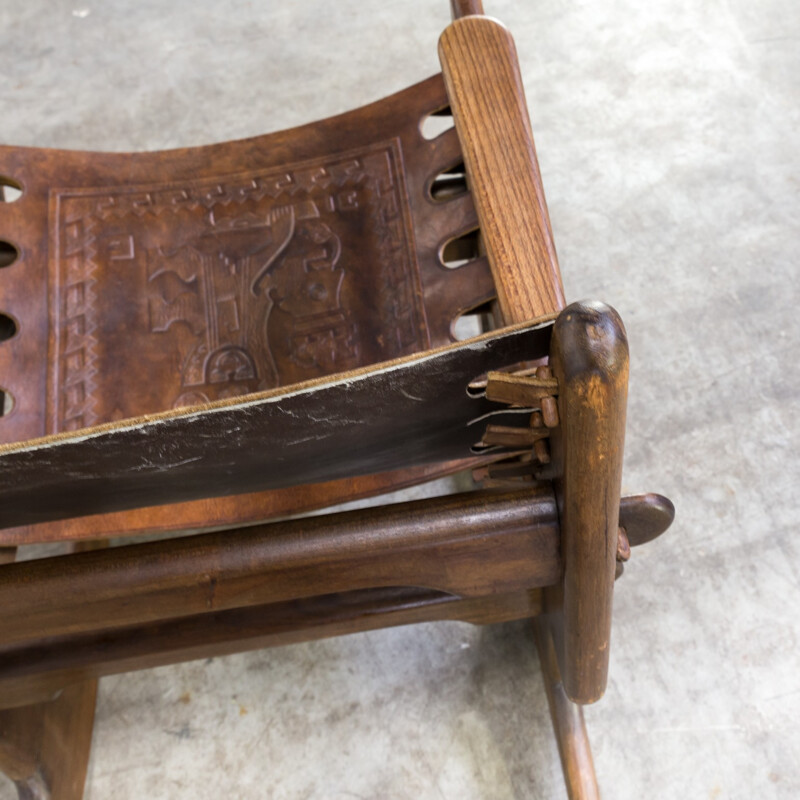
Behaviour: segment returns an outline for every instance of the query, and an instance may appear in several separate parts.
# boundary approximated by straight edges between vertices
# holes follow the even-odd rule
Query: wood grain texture
[[[17,706],[49,699],[60,689],[77,681],[193,660],[401,625],[442,620],[454,620],[482,625],[532,617],[541,611],[541,591],[535,590],[465,599],[435,591],[405,587],[363,590],[192,616],[153,624],[92,633],[49,638],[0,647],[0,708]]]
[[[53,688],[49,691],[30,694],[23,691],[13,695],[13,704],[0,704],[0,769],[15,782],[21,800],[78,800],[82,798],[90,754],[98,684],[98,680],[92,676],[82,676],[77,680]],[[104,542],[88,543],[74,546],[78,552],[105,548]],[[13,562],[12,548],[4,548],[2,563]],[[63,691],[55,697],[55,692],[63,687]]]
[[[462,146],[469,184],[477,211],[482,236],[494,277],[501,314],[508,324],[560,310],[564,305],[564,293],[513,39],[506,28],[494,19],[480,16],[468,16],[456,20],[444,31],[439,42],[439,55],[456,127]]]
[[[628,373],[628,348],[624,328],[617,313],[603,303],[572,303],[559,315],[552,339],[550,365],[559,385],[558,406],[560,425],[552,430],[550,440],[554,484],[558,503],[564,573],[562,592],[550,591],[547,599],[548,611],[553,610],[554,636],[566,694],[575,702],[590,703],[600,699],[607,683],[613,591],[616,560]]]
[[[465,16],[474,15],[481,15],[484,13],[482,4],[482,0],[451,0],[451,12],[454,20]]]
[[[565,692],[560,673],[554,645],[548,624],[544,618],[535,618],[533,622],[534,636],[543,676],[551,718],[556,738],[569,800],[600,800],[599,792],[590,745],[581,706],[572,702]]]
[[[0,570],[0,607],[24,609],[24,614],[9,614],[0,618],[0,641],[7,644],[28,639],[142,624],[172,618],[367,588],[414,586],[470,597],[508,593],[550,585],[559,580],[561,572],[555,505],[551,490],[543,488],[508,492],[476,492],[277,523],[255,527],[4,565]]]
[[[96,702],[97,679],[89,679],[76,682],[66,687],[57,698],[46,702],[0,710],[0,769],[15,782],[21,800],[81,800],[88,766]]]

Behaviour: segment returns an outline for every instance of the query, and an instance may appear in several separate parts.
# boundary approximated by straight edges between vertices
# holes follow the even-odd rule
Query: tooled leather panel
[[[435,203],[428,192],[433,176],[459,162],[460,149],[453,129],[429,141],[419,133],[422,118],[448,103],[439,75],[363,109],[300,128],[243,141],[161,153],[111,154],[0,147],[0,173],[24,187],[19,201],[0,205],[0,237],[13,245],[20,255],[0,273],[0,310],[16,319],[19,332],[0,347],[0,386],[14,394],[15,409],[0,421],[0,441],[13,441],[272,388],[399,357],[449,342],[452,319],[493,294],[488,268],[480,258],[461,270],[445,269],[438,253],[446,240],[478,224],[469,195]]]

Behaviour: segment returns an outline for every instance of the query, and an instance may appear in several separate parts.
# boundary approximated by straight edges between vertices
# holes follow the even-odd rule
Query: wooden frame
[[[6,538],[0,586],[3,607],[22,610],[0,620],[0,767],[18,783],[20,796],[78,800],[83,792],[98,677],[196,658],[418,621],[457,619],[482,624],[531,617],[569,797],[599,797],[581,705],[599,700],[607,681],[613,587],[631,545],[646,541],[668,527],[673,511],[667,500],[649,495],[620,501],[628,364],[626,333],[616,312],[601,303],[566,304],[512,37],[499,22],[483,16],[480,0],[452,0],[454,21],[440,37],[439,56],[485,256],[471,272],[482,280],[488,264],[496,290],[496,318],[510,327],[468,347],[486,350],[538,319],[548,328],[549,352],[530,350],[514,360],[534,362],[519,370],[492,373],[469,388],[517,414],[526,409],[525,426],[488,423],[481,444],[483,455],[446,462],[480,467],[486,489],[482,492],[111,549],[84,547],[72,555],[14,564],[14,536]],[[115,441],[116,427],[46,438],[19,450],[0,448],[0,460],[30,471],[44,470],[52,453]],[[76,469],[60,506],[26,517],[22,510],[31,497],[14,489],[13,471],[6,471],[4,527],[74,515],[92,484]],[[115,512],[146,503],[154,487],[146,481],[80,532],[81,519],[70,528],[51,528],[42,537],[96,536],[113,529]],[[408,456],[395,473],[358,478],[361,495],[440,474]],[[143,420],[133,429],[131,447],[165,420],[212,422],[225,404],[211,404]],[[157,502],[188,501],[223,491],[204,473],[177,472],[196,478],[196,493],[182,494],[169,479]],[[272,510],[314,506],[292,489]],[[379,369],[360,373],[379,389]],[[251,412],[232,404],[233,422]],[[352,474],[333,470],[327,479],[348,480]],[[310,382],[302,391],[321,391],[327,384]],[[464,205],[458,213],[462,225],[472,212]],[[288,402],[277,391],[264,402]],[[373,455],[382,469],[389,465],[382,454]],[[244,480],[249,465],[228,480]],[[246,490],[262,488],[254,477]]]

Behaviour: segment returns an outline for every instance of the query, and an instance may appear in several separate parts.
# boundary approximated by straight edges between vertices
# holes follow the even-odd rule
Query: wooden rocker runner
[[[506,28],[467,1],[453,3],[454,21],[440,38],[441,74],[370,106],[307,126],[250,140],[161,153],[109,154],[0,147],[0,333],[0,408],[0,604],[0,767],[18,784],[20,796],[75,800],[83,795],[98,679],[105,675],[268,646],[414,622],[447,619],[481,624],[531,617],[570,799],[599,797],[580,705],[600,699],[607,681],[613,587],[631,548],[660,534],[672,522],[673,506],[658,494],[620,498],[628,367],[627,337],[616,311],[599,302],[565,303],[513,42]],[[271,523],[265,521],[409,485],[470,467],[483,486],[479,491],[422,501]],[[43,541],[73,543],[69,555],[14,563],[16,546]],[[182,538],[106,548],[106,538],[191,528],[202,532]],[[473,308],[482,310],[490,331],[464,342],[454,340],[455,320]],[[427,117],[452,117],[455,126],[429,140],[420,131]]]

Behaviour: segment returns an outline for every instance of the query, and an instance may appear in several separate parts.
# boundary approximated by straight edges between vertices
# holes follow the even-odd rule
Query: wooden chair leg
[[[558,665],[554,643],[546,617],[539,616],[533,620],[535,641],[542,669],[550,713],[556,738],[569,800],[599,800],[600,796],[590,747],[581,706],[572,702],[565,693]]]
[[[56,700],[45,703],[0,711],[0,769],[16,783],[20,800],[80,800],[83,795],[91,744],[98,680],[88,680],[66,687]]]
[[[89,679],[68,686],[54,700],[32,705],[0,710],[0,770],[15,782],[20,800],[82,800],[90,752],[97,695],[98,679]],[[17,548],[0,548],[0,564],[14,561]],[[74,546],[75,551],[105,547],[106,542],[91,542]]]

